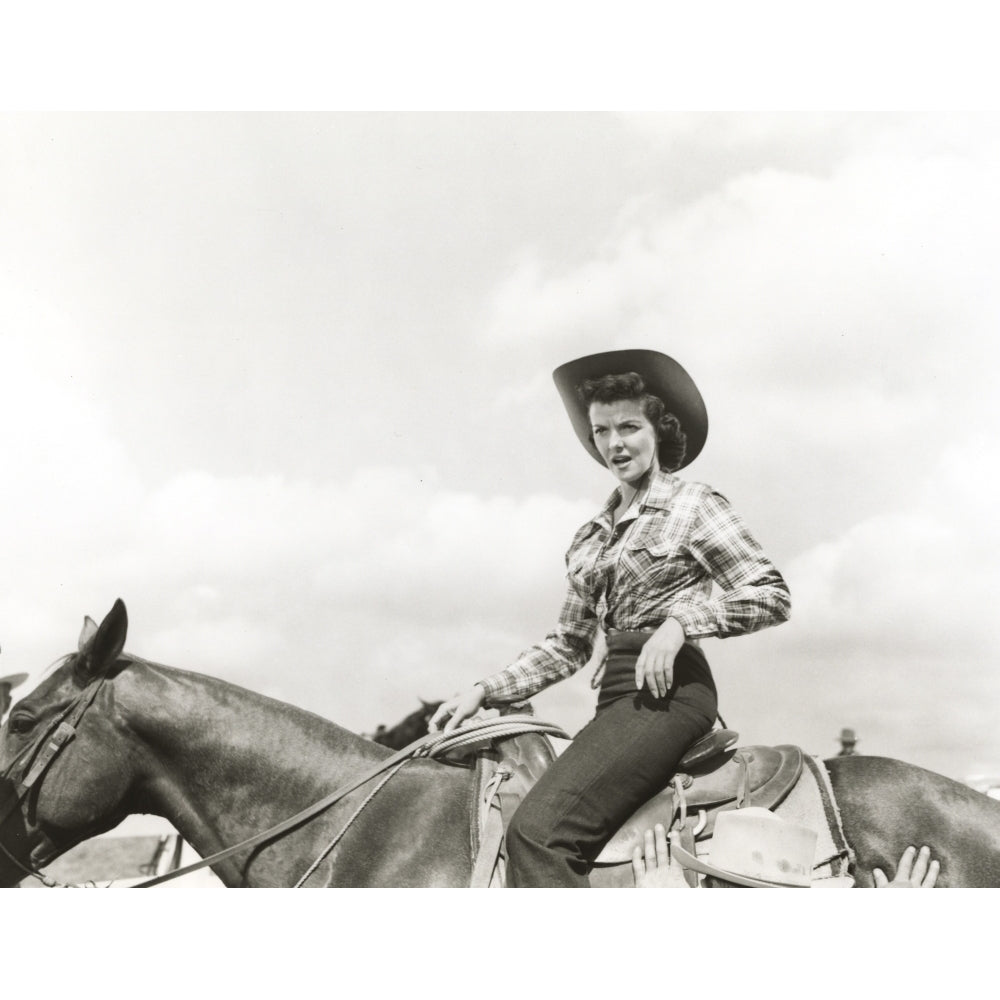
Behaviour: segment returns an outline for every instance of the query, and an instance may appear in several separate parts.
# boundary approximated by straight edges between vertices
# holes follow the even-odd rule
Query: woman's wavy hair
[[[682,463],[686,452],[686,437],[677,418],[668,411],[663,400],[647,391],[643,380],[639,373],[629,372],[585,380],[577,390],[587,409],[594,402],[606,404],[625,400],[638,402],[645,415],[656,431],[660,466],[673,473]],[[592,433],[590,439],[593,444]]]

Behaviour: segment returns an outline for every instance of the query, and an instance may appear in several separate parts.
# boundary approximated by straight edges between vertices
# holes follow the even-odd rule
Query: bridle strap
[[[7,818],[15,804],[19,804],[30,790],[42,777],[55,758],[74,737],[80,721],[99,693],[107,677],[103,675],[90,683],[70,704],[39,740],[29,745],[12,761],[2,777],[10,779],[22,757],[28,756],[31,763],[22,769],[28,772],[19,782],[17,792],[0,814],[0,826]],[[36,751],[33,756],[29,756],[32,750]]]
[[[15,809],[20,807],[32,789],[42,778],[54,760],[75,736],[80,720],[96,698],[106,679],[105,673],[88,685],[67,707],[62,714],[37,742],[30,744],[14,759],[4,773],[3,777],[10,778],[21,760],[26,757],[30,763],[24,768],[27,772],[18,784],[16,792],[8,798],[0,812],[0,830]],[[47,884],[58,884],[47,878],[35,869],[19,861],[0,840],[0,848],[5,856],[27,874],[37,877]]]

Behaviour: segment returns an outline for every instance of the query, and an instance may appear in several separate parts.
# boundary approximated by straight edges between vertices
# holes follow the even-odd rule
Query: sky
[[[1000,449],[997,391],[1000,246],[1000,118],[986,113],[617,113],[613,112],[95,113],[0,113],[0,373],[4,514],[0,521],[0,672],[40,671],[74,646],[85,614],[99,620],[120,596],[130,612],[129,651],[150,659],[220,677],[309,709],[357,732],[371,732],[506,665],[554,624],[565,586],[563,555],[576,528],[600,508],[615,481],[579,447],[550,378],[555,366],[586,353],[629,347],[655,348],[681,361],[703,392],[711,423],[705,451],[681,475],[716,487],[742,514],[791,587],[792,620],[764,633],[703,643],[720,689],[720,712],[744,743],[798,743],[810,753],[833,755],[841,726],[856,728],[861,752],[896,757],[957,778],[1000,773],[1000,530],[993,503]],[[575,732],[593,714],[592,666],[534,698],[536,713]]]

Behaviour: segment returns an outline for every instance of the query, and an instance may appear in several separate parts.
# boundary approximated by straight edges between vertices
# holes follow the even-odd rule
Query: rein
[[[14,783],[13,776],[24,758],[28,761],[21,765],[19,773],[23,775],[14,794],[9,797],[0,811],[0,830],[15,810],[21,806],[36,784],[38,784],[54,760],[76,735],[77,728],[84,714],[97,697],[106,679],[105,673],[88,684],[63,712],[36,741],[27,745],[14,759],[1,777]],[[0,849],[7,858],[26,874],[36,878],[49,887],[65,887],[64,884],[50,878],[16,858],[0,840]]]
[[[561,728],[549,723],[540,722],[532,716],[510,715],[486,720],[478,720],[450,733],[433,733],[421,737],[364,772],[360,776],[280,823],[239,843],[186,866],[134,885],[130,888],[149,888],[215,864],[224,859],[273,839],[312,818],[378,775],[393,768],[390,778],[408,760],[421,757],[438,757],[459,748],[466,748],[478,744],[488,744],[495,740],[526,732],[539,732],[565,739],[571,739]],[[332,847],[332,843],[318,860],[322,860]]]

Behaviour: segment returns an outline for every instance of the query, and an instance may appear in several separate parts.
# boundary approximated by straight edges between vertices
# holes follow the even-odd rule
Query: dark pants
[[[674,663],[674,684],[664,698],[656,699],[645,687],[637,693],[634,684],[634,667],[610,657],[595,718],[582,729],[564,753],[553,762],[525,798],[512,819],[506,836],[508,887],[587,887],[590,866],[608,840],[639,806],[668,783],[687,748],[713,727],[717,712],[716,691],[707,662],[698,647],[685,644]]]

